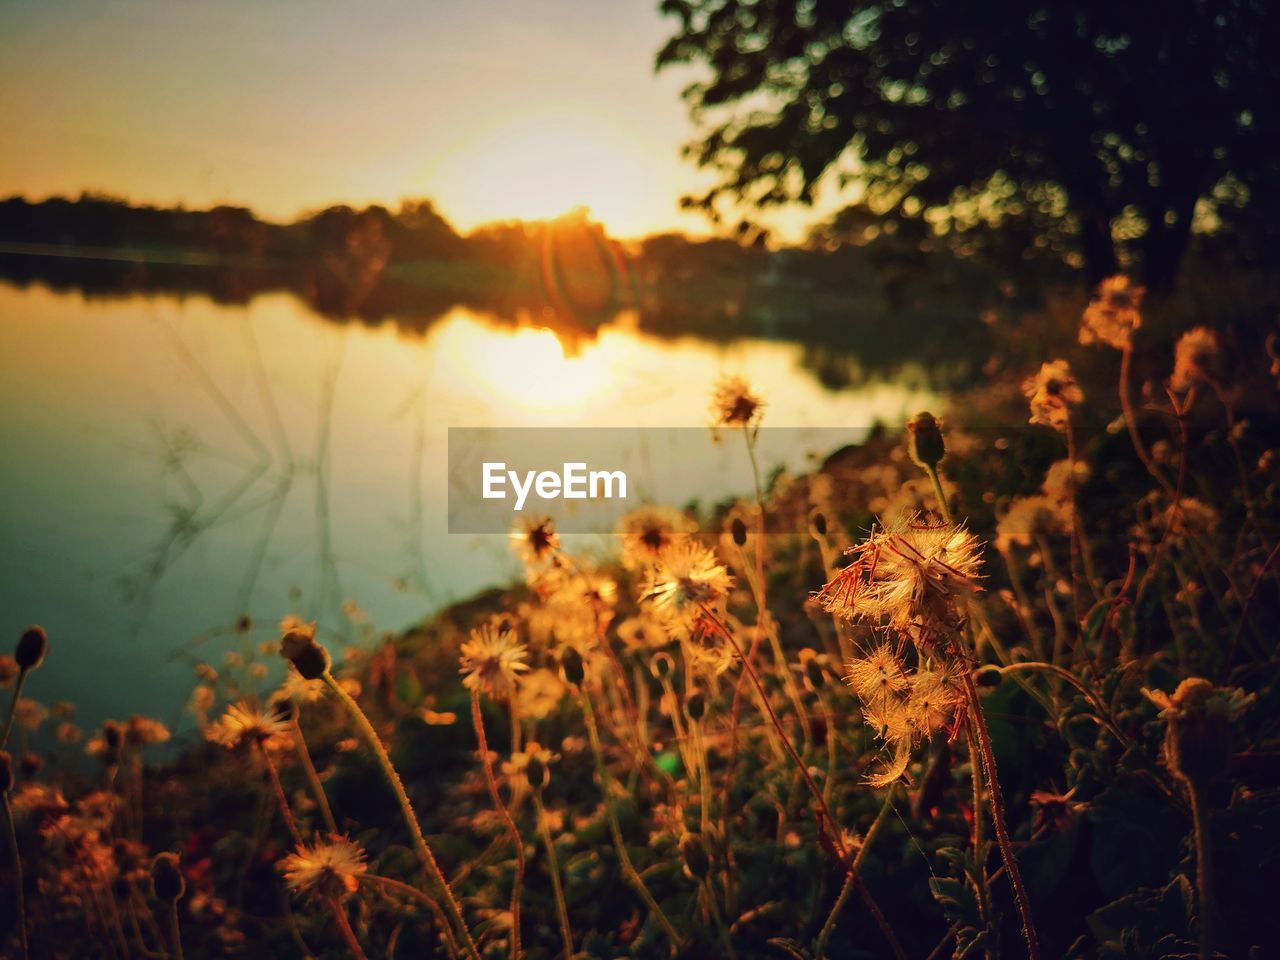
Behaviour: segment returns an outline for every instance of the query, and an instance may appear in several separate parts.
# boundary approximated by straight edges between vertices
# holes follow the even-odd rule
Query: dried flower
[[[290,890],[326,901],[345,900],[357,891],[360,876],[367,871],[364,850],[356,843],[344,837],[332,836],[326,841],[318,841],[311,845],[299,844],[294,852],[284,857],[278,865]]]
[[[482,692],[497,699],[506,699],[515,693],[518,674],[528,669],[526,647],[518,642],[515,628],[486,624],[471,631],[470,639],[461,645],[461,661],[460,672],[464,675],[463,684],[467,689]]]
[[[874,622],[885,620],[902,632],[933,634],[950,632],[959,624],[961,598],[978,590],[981,564],[978,540],[968,531],[955,523],[927,521],[917,516],[892,528],[872,532],[867,541],[846,551],[856,558],[815,595],[816,601],[828,612],[847,620],[865,619]]]
[[[1071,409],[1084,401],[1083,393],[1072,373],[1066,360],[1060,359],[1044,363],[1037,374],[1025,380],[1021,388],[1029,401],[1031,415],[1030,423],[1048,426],[1060,432],[1066,432]]]
[[[154,858],[151,868],[151,874],[153,891],[157,899],[167,903],[175,902],[182,897],[185,891],[185,879],[182,873],[178,854],[163,851]]]
[[[315,639],[315,623],[305,624],[297,622],[286,629],[281,639],[280,650],[282,657],[289,661],[303,678],[309,680],[320,680],[330,670],[331,662],[327,649]]]
[[[907,689],[909,682],[901,662],[888,644],[880,644],[873,648],[866,657],[850,661],[847,665],[848,672],[844,678],[864,704],[874,708],[886,704],[896,698]]]
[[[921,412],[907,422],[909,456],[918,466],[934,470],[945,455],[945,443],[942,431],[942,422],[928,412]]]
[[[1177,342],[1175,354],[1175,363],[1170,385],[1175,392],[1184,393],[1199,383],[1211,383],[1215,375],[1220,353],[1219,341],[1216,333],[1204,327],[1196,327],[1184,333]]]
[[[661,552],[677,540],[692,532],[695,526],[684,513],[668,507],[658,506],[644,506],[624,516],[618,525],[617,534],[621,541],[623,564],[632,569],[643,569],[657,559]]]
[[[1079,333],[1079,342],[1085,345],[1100,342],[1121,350],[1128,348],[1131,344],[1132,334],[1141,324],[1141,304],[1145,291],[1143,287],[1133,285],[1127,276],[1117,275],[1102,281],[1084,312]]]
[[[550,517],[521,517],[513,528],[509,536],[514,550],[528,569],[535,569],[552,561],[560,549],[560,538]]]
[[[224,714],[204,731],[207,740],[229,748],[235,748],[244,744],[256,743],[264,749],[281,749],[291,744],[290,726],[275,709],[263,709],[256,701],[242,700],[229,706]]]
[[[717,603],[732,586],[733,580],[711,551],[697,542],[676,543],[664,551],[648,572],[640,591],[640,599],[652,613],[672,630],[688,632],[703,614],[703,606]]]
[[[743,377],[732,375],[721,376],[714,389],[711,404],[712,427],[749,427],[758,423],[764,405],[762,399],[751,392],[749,383]]]

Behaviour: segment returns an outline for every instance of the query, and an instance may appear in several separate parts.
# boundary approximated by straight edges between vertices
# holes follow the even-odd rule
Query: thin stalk
[[[327,830],[331,834],[337,834],[338,830],[331,808],[306,744],[296,710],[291,711],[293,731],[297,755],[318,805]]]
[[[1190,795],[1197,863],[1197,888],[1199,900],[1198,930],[1199,936],[1199,960],[1209,960],[1213,956],[1211,915],[1213,910],[1211,845],[1209,831],[1207,802],[1202,788],[1195,784],[1188,784]]]
[[[365,873],[357,876],[359,882],[379,885],[422,903],[429,909],[439,925],[439,929],[445,940],[449,955],[455,958],[458,954],[458,947],[450,923],[442,911],[437,900],[415,887],[386,876]]]
[[[333,898],[330,905],[332,915],[346,945],[353,958],[357,960],[368,960],[350,924],[345,908],[337,898]]]
[[[582,708],[604,798],[605,811],[615,849],[624,875],[644,902],[671,942],[672,955],[679,951],[680,939],[674,928],[636,870],[627,851],[614,808],[611,776],[605,763],[592,702],[586,687],[582,685]]]
[[[29,670],[25,668],[19,670],[2,736],[0,736],[0,750],[4,749],[7,744],[14,721],[17,707]]]
[[[473,689],[471,693],[471,712],[487,787],[493,804],[504,820],[513,845],[516,859],[516,870],[511,897],[512,928],[511,953],[513,960],[517,960],[521,953],[520,916],[521,898],[525,867],[525,857],[523,840],[509,810],[501,798],[494,772],[482,715],[479,690]]]
[[[261,742],[255,741],[255,745],[267,769],[277,803],[285,823],[296,845],[302,845],[302,838],[291,810],[280,780],[277,768],[268,751]]]
[[[184,960],[181,932],[178,910],[178,902],[176,899],[169,902],[169,929],[171,945],[174,960]]]
[[[853,862],[854,869],[847,874],[840,892],[819,934],[815,948],[815,957],[819,960],[823,960],[827,943],[834,930],[839,917],[853,889],[857,873],[876,836],[892,809],[893,796],[896,790],[896,784],[891,784],[887,789],[883,803],[875,819],[865,835],[861,846]]]
[[[961,674],[969,702],[969,720],[976,736],[988,790],[987,795],[998,847],[1009,876],[1030,959],[1039,960],[1039,943],[1022,877],[1016,861],[1006,826],[1004,807],[995,759],[980,700],[970,672],[962,669]]]
[[[737,960],[737,955],[733,945],[729,930],[724,920],[723,914],[719,908],[714,890],[709,877],[704,877],[700,885],[707,908],[716,926],[727,957],[731,960]]]
[[[420,862],[433,882],[440,890],[452,922],[456,925],[469,956],[474,960],[480,960],[480,955],[461,910],[422,832],[405,789],[378,734],[358,704],[336,681],[327,669],[322,678],[343,704],[355,724],[374,753],[385,777],[394,792]]]
[[[539,832],[548,860],[549,871],[557,910],[557,917],[565,950],[564,960],[571,960],[574,952],[573,937],[562,886],[558,859],[542,800],[542,789],[540,785],[533,787],[533,797]]]
[[[0,793],[6,820],[11,859],[13,863],[20,942],[24,960],[29,956],[22,862],[15,829],[9,792]]]
[[[947,499],[942,487],[936,465],[928,464],[924,464],[924,469],[931,481],[939,504],[940,511],[944,519],[949,523],[953,520]]]
[[[1135,415],[1129,393],[1130,372],[1132,356],[1132,346],[1127,344],[1122,351],[1119,384],[1119,397],[1125,422],[1135,451],[1147,471],[1171,497],[1174,492],[1173,487],[1158,469],[1146,449],[1138,432]]]
[[[705,617],[731,645],[758,694],[761,702],[782,743],[808,788],[818,807],[814,812],[820,836],[827,835],[842,864],[847,858],[847,852],[832,813],[807,768],[784,731],[770,703],[758,675],[747,659],[732,632],[705,604],[699,604]],[[898,960],[905,960],[905,952],[872,895],[857,875],[857,866],[851,863],[849,867],[866,906],[876,920]]]

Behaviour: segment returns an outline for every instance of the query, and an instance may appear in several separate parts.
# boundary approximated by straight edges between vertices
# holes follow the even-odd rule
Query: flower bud
[[[178,854],[163,852],[155,856],[152,864],[151,873],[153,890],[157,899],[167,903],[173,903],[182,897],[185,891],[185,880],[180,867]]]
[[[731,530],[732,538],[735,544],[740,547],[745,545],[747,538],[747,528],[745,522],[739,517],[735,517],[731,524]]]
[[[921,467],[934,469],[945,455],[945,446],[940,421],[928,412],[921,412],[908,422],[908,448],[911,459]]]
[[[705,716],[707,704],[705,694],[699,690],[695,690],[688,695],[685,700],[685,709],[686,713],[691,720],[695,722],[699,721]]]
[[[571,646],[566,646],[562,653],[560,659],[562,673],[566,682],[574,686],[579,686],[583,681],[585,674],[585,666],[579,652]]]
[[[15,651],[15,659],[20,669],[24,671],[32,670],[40,666],[47,652],[48,647],[47,636],[43,628],[39,626],[31,626],[20,636]]]
[[[281,642],[281,655],[292,663],[295,668],[304,679],[311,680],[321,679],[329,670],[331,661],[327,650],[314,638],[314,628],[293,629],[283,635]]]
[[[6,793],[11,790],[14,784],[14,779],[11,755],[5,751],[0,751],[0,793]]]
[[[547,767],[537,755],[531,755],[528,760],[526,771],[526,775],[531,786],[537,789],[544,788],[549,781],[549,773]]]
[[[973,670],[972,677],[975,686],[981,688],[994,688],[1000,685],[1002,678],[1001,669],[997,666],[989,664],[980,666]]]
[[[671,675],[674,668],[674,662],[670,655],[664,652],[659,652],[654,654],[650,661],[650,670],[655,679],[661,680]]]
[[[823,511],[814,511],[811,515],[810,519],[812,532],[816,537],[821,538],[826,537],[828,530],[827,520]]]
[[[699,834],[689,833],[681,840],[680,849],[686,868],[691,876],[697,879],[701,879],[707,876],[710,870],[710,864],[707,852]]]

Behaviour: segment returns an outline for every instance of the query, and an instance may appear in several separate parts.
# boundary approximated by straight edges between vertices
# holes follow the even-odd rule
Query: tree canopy
[[[863,186],[846,218],[894,229],[915,223],[962,246],[991,229],[1020,226],[1036,244],[1084,266],[1091,280],[1115,271],[1118,254],[1141,264],[1148,282],[1158,286],[1172,279],[1196,217],[1206,224],[1254,202],[1277,171],[1280,14],[1271,0],[1167,0],[1161,3],[1106,0],[1009,0],[978,4],[951,0],[664,0],[660,9],[678,20],[678,30],[658,54],[657,65],[699,64],[703,75],[684,92],[702,135],[688,150],[697,163],[720,174],[710,190],[685,202],[714,212],[723,197],[757,207],[812,200],[820,183]]]

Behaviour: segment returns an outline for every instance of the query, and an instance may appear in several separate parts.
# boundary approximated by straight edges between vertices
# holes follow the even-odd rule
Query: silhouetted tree
[[[1271,0],[1017,0],[983,3],[938,0],[662,0],[662,11],[679,19],[679,31],[657,55],[657,65],[702,64],[711,72],[684,92],[704,135],[687,149],[700,165],[721,171],[717,185],[686,202],[712,211],[722,196],[760,206],[811,199],[822,178],[866,185],[860,201],[882,222],[925,221],[951,237],[1015,220],[1030,221],[1040,242],[1083,264],[1091,281],[1115,270],[1117,242],[1132,245],[1149,283],[1159,286],[1171,281],[1188,240],[1198,202],[1246,203],[1274,180],[1280,77],[1280,8]]]

